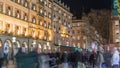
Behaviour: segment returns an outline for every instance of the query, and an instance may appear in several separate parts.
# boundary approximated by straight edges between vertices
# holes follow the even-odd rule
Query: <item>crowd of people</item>
[[[28,68],[28,66],[30,66],[29,68],[88,68],[86,67],[95,68],[120,68],[120,55],[119,51],[116,47],[111,51],[107,50],[103,50],[103,49],[98,51],[92,50],[94,51],[83,50],[81,51],[77,50],[74,52],[70,52],[64,51],[63,53],[59,52],[51,52],[51,51],[48,53],[38,53],[37,48],[32,51],[28,53],[25,53],[25,51],[23,51],[21,47],[18,52],[15,56],[14,55],[17,67],[18,68]],[[1,51],[0,54],[0,68],[1,68],[2,65],[4,61],[8,62],[8,60],[6,58],[7,55],[2,53]],[[33,63],[34,65],[33,67],[29,65],[32,65]]]

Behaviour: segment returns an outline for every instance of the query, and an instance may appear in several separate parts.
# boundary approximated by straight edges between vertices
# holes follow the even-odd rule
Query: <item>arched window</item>
[[[32,4],[32,10],[36,10],[36,5],[34,4]]]
[[[18,18],[20,18],[20,11],[18,10],[17,9],[15,17]]]
[[[24,17],[23,17],[26,22],[28,19],[28,17],[26,13],[24,13]]]
[[[12,8],[9,6],[6,10],[8,15],[12,15]]]
[[[32,19],[32,23],[36,23],[36,18],[34,16]]]

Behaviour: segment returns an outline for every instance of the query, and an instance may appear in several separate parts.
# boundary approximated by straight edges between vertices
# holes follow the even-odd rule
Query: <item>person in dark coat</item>
[[[82,57],[83,59],[82,55],[83,56],[81,52],[77,51],[76,50],[74,58],[75,57],[76,57],[75,60],[75,67],[73,68],[75,68],[79,67],[82,61]]]
[[[96,67],[95,66],[97,56],[95,52],[93,51],[89,59],[90,65],[92,65],[92,68]]]
[[[111,63],[109,62],[111,62],[111,58],[112,56],[110,52],[106,50],[103,54],[104,60],[105,61],[104,64],[105,64],[107,68],[110,68],[111,67]]]

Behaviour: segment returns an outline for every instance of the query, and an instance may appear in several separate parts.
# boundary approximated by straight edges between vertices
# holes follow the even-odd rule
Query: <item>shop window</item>
[[[3,5],[4,4],[0,3],[0,12],[3,12]]]
[[[34,16],[32,19],[32,23],[36,23],[36,18]]]

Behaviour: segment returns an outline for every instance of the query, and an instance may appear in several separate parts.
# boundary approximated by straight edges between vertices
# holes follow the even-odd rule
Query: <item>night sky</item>
[[[112,0],[60,0],[63,2],[68,5],[71,9],[71,11],[75,16],[80,17],[82,16],[80,15],[84,12],[85,13],[89,13],[90,11],[90,9],[111,9],[112,4]]]

